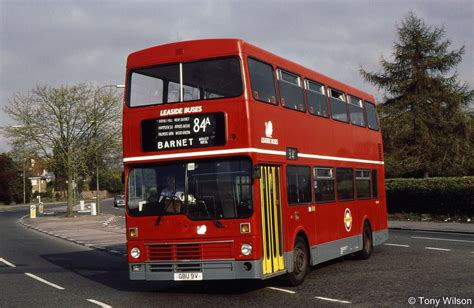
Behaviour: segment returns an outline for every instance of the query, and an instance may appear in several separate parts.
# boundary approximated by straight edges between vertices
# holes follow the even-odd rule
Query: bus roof
[[[207,58],[220,57],[229,55],[244,54],[274,65],[279,68],[298,74],[303,75],[304,77],[361,98],[375,103],[375,99],[373,95],[339,81],[313,70],[274,54],[240,39],[230,38],[222,38],[218,39],[207,39],[184,41],[171,43],[148,48],[131,53],[128,57],[127,62],[127,69],[150,66],[158,64],[171,63]]]

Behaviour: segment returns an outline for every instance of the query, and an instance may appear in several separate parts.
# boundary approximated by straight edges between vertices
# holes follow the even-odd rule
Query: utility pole
[[[25,161],[23,161],[23,171],[22,169],[23,173],[23,204],[26,204],[26,172]]]

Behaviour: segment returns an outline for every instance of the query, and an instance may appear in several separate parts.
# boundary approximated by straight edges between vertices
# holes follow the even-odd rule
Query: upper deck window
[[[243,89],[240,62],[237,58],[224,58],[222,59],[216,59],[151,67],[135,70],[131,73],[130,80],[130,91],[128,99],[128,103],[130,107],[154,105],[187,101],[202,100],[241,96]]]
[[[273,67],[270,65],[251,58],[248,58],[248,67],[249,71],[252,90],[253,95],[254,99],[268,103],[277,104],[275,84],[274,81],[274,74]]]
[[[349,97],[349,107],[350,117],[352,124],[360,126],[365,127],[364,109],[363,107],[362,100],[356,97],[350,96]]]
[[[379,129],[377,115],[375,105],[371,103],[367,102],[365,102],[365,106],[367,114],[367,118],[368,126],[370,129],[377,130]]]
[[[160,104],[167,102],[172,102],[179,101],[179,64],[173,64],[171,65],[166,65],[150,68],[142,69],[132,72],[130,79],[130,85],[129,106],[133,107]]]
[[[280,94],[281,103],[284,107],[300,111],[306,111],[306,108],[304,100],[304,91],[302,85],[301,79],[298,75],[279,69],[277,71],[278,83]]]
[[[348,122],[348,118],[347,111],[345,96],[343,92],[334,89],[330,89],[329,93],[330,95],[331,108],[332,118],[336,120],[344,122]]]
[[[308,104],[309,112],[312,114],[325,117],[329,117],[328,104],[324,86],[318,83],[309,80],[305,80],[305,84],[307,91]]]

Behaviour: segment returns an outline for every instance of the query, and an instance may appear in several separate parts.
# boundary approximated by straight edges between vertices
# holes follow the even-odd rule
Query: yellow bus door
[[[283,239],[281,223],[281,206],[280,183],[280,167],[276,166],[260,166],[261,177],[260,178],[260,193],[261,209],[263,252],[263,274],[268,275],[279,271],[284,270],[283,249]]]

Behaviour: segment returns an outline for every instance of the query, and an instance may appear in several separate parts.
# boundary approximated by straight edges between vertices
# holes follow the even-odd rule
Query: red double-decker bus
[[[349,254],[365,259],[370,257],[374,246],[382,243],[388,238],[384,180],[382,141],[373,96],[261,49],[239,39],[212,39],[172,43],[143,50],[130,54],[127,63],[127,87],[124,110],[123,131],[129,273],[132,280],[173,280],[264,279],[286,273],[289,282],[294,285],[301,283],[309,271],[310,266]]]

